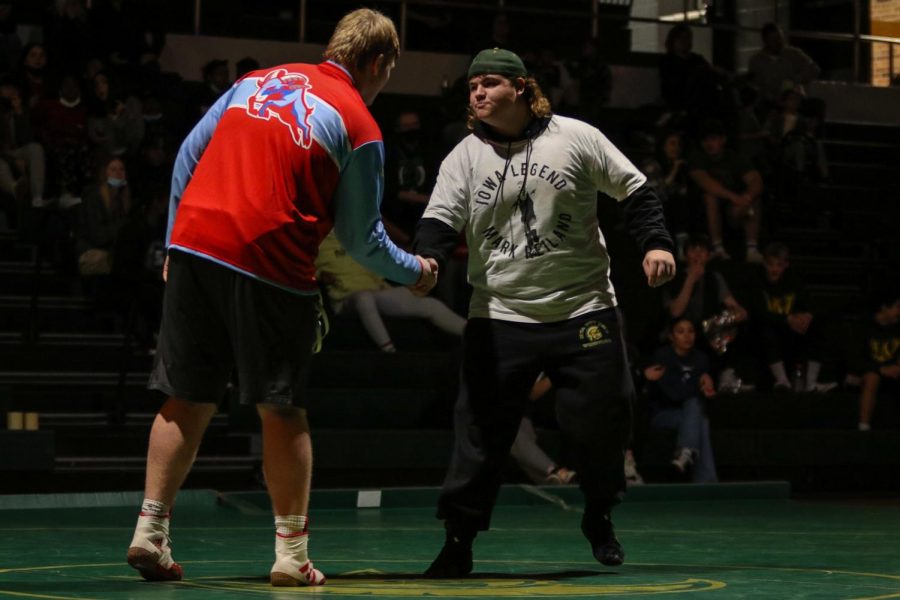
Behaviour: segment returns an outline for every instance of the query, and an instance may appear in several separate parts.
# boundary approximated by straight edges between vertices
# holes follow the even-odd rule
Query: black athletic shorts
[[[236,369],[241,402],[249,404],[264,403],[302,407],[308,367],[317,337],[319,297],[289,292],[203,258],[172,249],[169,254],[169,266],[157,352],[148,387],[186,401],[218,404],[223,398],[232,373]]]

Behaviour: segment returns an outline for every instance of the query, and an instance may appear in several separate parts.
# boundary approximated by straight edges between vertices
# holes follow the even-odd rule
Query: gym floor
[[[0,497],[0,597],[59,599],[206,599],[251,597],[291,598],[304,597],[574,598],[704,594],[706,598],[754,598],[877,599],[900,598],[900,506],[896,503],[793,501],[777,486],[764,493],[728,493],[726,488],[651,486],[616,509],[613,518],[626,551],[626,565],[609,569],[594,561],[580,531],[577,489],[519,487],[504,489],[490,531],[476,538],[474,575],[462,580],[425,580],[420,575],[440,549],[444,533],[431,508],[436,490],[399,490],[385,493],[327,492],[314,494],[310,545],[313,561],[329,578],[326,586],[318,588],[271,588],[266,577],[273,558],[273,526],[263,493],[223,494],[200,490],[183,492],[173,515],[173,556],[185,567],[185,581],[170,583],[145,583],[123,562],[141,498],[133,493]],[[377,508],[356,508],[356,504],[381,506]]]

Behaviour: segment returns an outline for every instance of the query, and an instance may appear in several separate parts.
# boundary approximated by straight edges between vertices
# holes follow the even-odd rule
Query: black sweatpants
[[[546,372],[555,388],[557,420],[561,429],[573,442],[580,488],[586,497],[586,513],[604,512],[621,500],[625,489],[623,466],[624,453],[630,432],[634,386],[629,372],[618,311],[607,309],[560,322],[541,324],[530,324],[479,318],[470,319],[464,334],[460,392],[455,409],[455,446],[438,505],[438,518],[447,520],[451,527],[475,531],[488,529],[500,484],[501,473],[528,401],[528,394],[539,373]]]

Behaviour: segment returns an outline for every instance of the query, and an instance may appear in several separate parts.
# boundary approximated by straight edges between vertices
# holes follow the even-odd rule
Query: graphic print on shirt
[[[796,294],[792,293],[786,294],[782,296],[772,296],[766,293],[766,298],[768,311],[773,314],[785,316],[792,314],[793,305],[795,300]]]
[[[500,218],[481,230],[480,234],[493,250],[513,258],[523,257],[527,260],[541,256],[559,247],[571,226],[572,214],[560,213],[553,218],[539,221],[534,209],[534,198],[538,196],[538,186],[549,185],[559,192],[569,185],[559,172],[545,164],[533,163],[510,164],[505,178],[502,172],[496,171],[479,185],[474,192],[475,210],[494,207],[505,200],[500,195],[507,196],[504,186],[512,184],[518,191],[512,206],[513,215],[521,223],[521,227],[515,227]],[[532,188],[534,177],[539,180]],[[526,175],[530,181],[526,190]],[[523,252],[516,254],[523,247]]]
[[[887,339],[871,339],[869,343],[870,347],[871,356],[874,361],[879,364],[884,364],[893,360],[900,349],[900,338],[889,338]]]
[[[246,110],[250,116],[265,120],[276,119],[288,128],[294,142],[302,148],[310,148],[313,130],[309,120],[315,107],[308,104],[306,94],[312,87],[304,74],[289,72],[285,69],[277,69],[268,73],[265,78],[257,81],[257,92],[249,97]]]

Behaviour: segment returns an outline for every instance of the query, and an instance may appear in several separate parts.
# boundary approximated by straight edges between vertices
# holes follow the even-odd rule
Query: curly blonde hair
[[[324,58],[338,63],[350,69],[361,69],[371,60],[380,55],[385,55],[386,64],[391,64],[399,55],[400,47],[398,35],[392,19],[379,12],[371,9],[361,8],[348,13],[338,22],[323,54]]]
[[[535,78],[531,76],[524,77],[525,85],[525,89],[523,93],[524,98],[528,104],[533,117],[538,118],[543,118],[552,115],[552,109],[550,101],[543,93],[538,83]],[[477,120],[470,106],[467,106],[467,129],[473,129]]]

